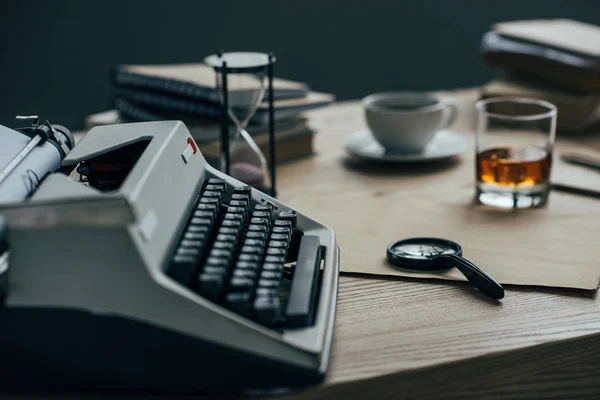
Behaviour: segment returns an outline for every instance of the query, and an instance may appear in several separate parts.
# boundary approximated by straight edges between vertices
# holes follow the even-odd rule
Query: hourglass
[[[251,52],[220,52],[205,58],[204,62],[208,65],[213,67],[216,73],[217,88],[222,105],[221,146],[221,170],[235,178],[251,186],[275,196],[275,156],[273,106],[273,87],[272,89],[274,56],[270,54]],[[246,129],[264,99],[267,79],[268,79],[269,123],[269,163],[261,150]],[[229,129],[232,122],[233,132]]]

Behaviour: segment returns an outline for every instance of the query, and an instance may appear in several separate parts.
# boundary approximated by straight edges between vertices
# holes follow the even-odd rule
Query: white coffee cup
[[[457,111],[456,105],[451,101],[442,99],[423,92],[386,92],[369,95],[362,100],[367,123],[376,141],[380,143],[388,152],[403,153],[415,153],[422,152],[426,146],[432,139],[436,132],[447,127],[454,121]]]

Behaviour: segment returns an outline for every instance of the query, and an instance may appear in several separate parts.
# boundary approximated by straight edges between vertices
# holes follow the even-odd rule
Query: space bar
[[[314,322],[314,318],[318,293],[318,283],[321,260],[322,259],[320,242],[318,236],[310,235],[304,235],[301,240],[290,293],[285,314],[286,325],[299,327],[312,325]]]

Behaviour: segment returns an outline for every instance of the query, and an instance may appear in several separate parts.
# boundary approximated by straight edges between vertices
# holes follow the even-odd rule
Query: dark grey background
[[[71,0],[65,1],[1,0],[0,5],[0,46],[2,57],[0,68],[0,124],[14,126],[13,116],[18,113],[38,113],[54,122],[76,129],[82,126],[84,115],[110,108],[108,70],[119,63],[157,63],[196,62],[218,49],[272,51],[277,55],[276,75],[308,82],[314,89],[335,93],[339,99],[359,98],[369,93],[385,90],[422,90],[445,89],[483,84],[497,73],[480,61],[478,49],[481,36],[494,22],[530,18],[550,18],[565,17],[600,24],[600,2],[589,0],[494,0],[380,1],[318,0],[236,1],[226,0],[196,1]]]

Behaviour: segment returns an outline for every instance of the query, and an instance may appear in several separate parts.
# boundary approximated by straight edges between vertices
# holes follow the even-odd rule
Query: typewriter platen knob
[[[56,141],[60,147],[64,155],[68,154],[73,147],[74,147],[75,143],[74,137],[70,130],[65,127],[61,125],[55,124],[51,124],[52,128],[54,132],[54,137]]]

